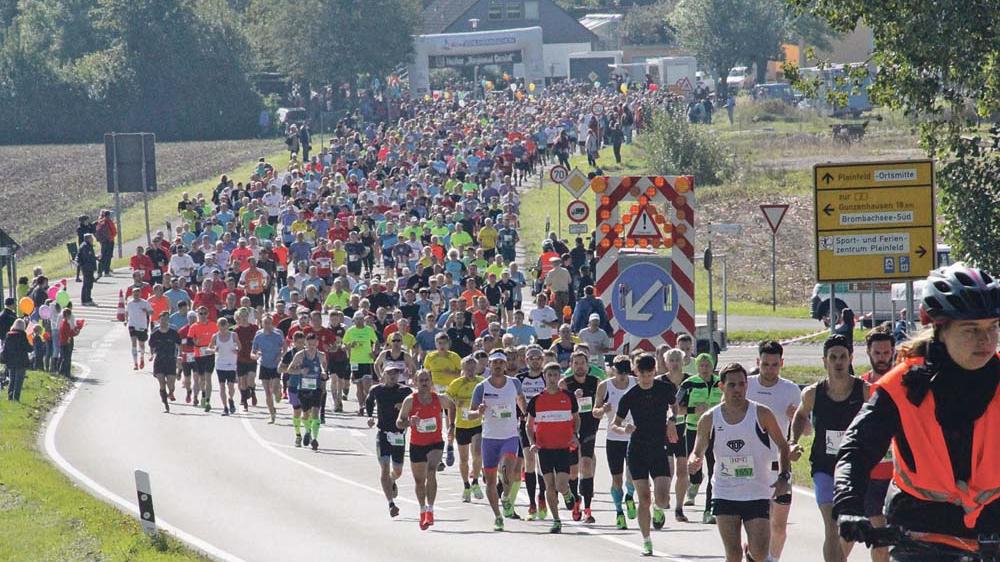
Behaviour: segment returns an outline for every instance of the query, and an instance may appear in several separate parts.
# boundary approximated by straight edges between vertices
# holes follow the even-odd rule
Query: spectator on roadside
[[[17,298],[9,297],[4,300],[4,307],[2,311],[0,311],[0,342],[2,342],[12,327],[17,318],[17,313],[16,309],[17,303]]]
[[[608,139],[612,147],[615,159],[617,164],[621,164],[621,147],[624,140],[624,134],[621,126],[619,122],[616,120],[611,122],[607,133]]]
[[[95,274],[98,268],[98,262],[93,244],[94,242],[94,236],[90,234],[86,234],[77,255],[77,261],[83,276],[83,283],[81,289],[81,304],[87,306],[93,305],[92,292],[93,285],[95,281]]]
[[[734,120],[735,96],[730,94],[727,98],[725,105],[730,125],[733,126]]]
[[[62,318],[59,324],[60,366],[59,373],[68,378],[71,376],[72,368],[72,356],[75,338],[80,332],[83,325],[76,322],[72,315],[72,308],[68,307],[62,310]]]
[[[589,317],[594,314],[598,316],[600,328],[610,334],[610,326],[604,306],[603,301],[595,296],[595,291],[594,287],[589,285],[584,288],[584,296],[576,304],[571,322],[571,328],[573,332],[578,333],[589,326]]]
[[[893,328],[892,332],[896,342],[902,342],[908,340],[908,325],[906,311],[905,309],[899,311],[898,319]]]
[[[853,338],[856,321],[855,320],[855,313],[849,307],[845,307],[841,312],[839,321],[835,326],[833,332],[835,334],[843,335],[851,345],[851,349],[853,349]]]
[[[8,401],[19,401],[27,368],[30,364],[31,343],[29,344],[25,330],[25,320],[18,319],[13,322],[10,330],[5,336],[3,349],[0,353],[0,360],[6,367],[9,378]]]
[[[98,221],[95,227],[95,236],[97,241],[100,245],[100,251],[99,264],[97,270],[97,279],[105,275],[111,276],[111,262],[113,255],[114,244],[118,231],[110,210],[102,210]]]
[[[95,226],[87,215],[82,215],[78,217],[79,224],[76,230],[77,236],[77,252],[79,251],[79,247],[83,242],[84,235],[89,234],[95,234],[96,230]],[[77,264],[75,277],[76,282],[80,282],[80,268]],[[75,254],[73,257],[75,260]]]

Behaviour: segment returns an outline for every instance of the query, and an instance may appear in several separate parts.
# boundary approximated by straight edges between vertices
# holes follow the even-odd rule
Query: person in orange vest
[[[847,540],[878,544],[882,535],[864,515],[864,501],[872,469],[882,460],[891,443],[894,463],[892,492],[885,511],[889,524],[909,534],[890,552],[894,561],[959,559],[963,543],[977,549],[989,546],[979,539],[991,534],[994,542],[1000,526],[1000,363],[997,353],[1000,306],[1000,283],[984,271],[960,263],[931,272],[922,292],[921,319],[926,326],[921,332],[898,347],[902,362],[877,380],[873,397],[861,410],[846,432],[836,467],[834,512],[838,517],[840,535]]]

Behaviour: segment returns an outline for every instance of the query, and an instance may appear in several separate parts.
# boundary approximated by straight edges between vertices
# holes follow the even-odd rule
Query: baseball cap
[[[498,360],[507,361],[507,356],[503,352],[495,351],[489,355],[488,360],[491,361]]]
[[[599,321],[600,319],[600,315],[596,313],[593,313],[589,315],[588,321],[592,321],[596,320]]]

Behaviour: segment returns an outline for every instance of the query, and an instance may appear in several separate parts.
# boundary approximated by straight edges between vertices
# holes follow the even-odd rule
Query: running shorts
[[[538,449],[537,453],[538,463],[542,474],[561,473],[568,473],[571,462],[575,457],[568,449]]]
[[[140,342],[146,342],[148,339],[148,331],[129,327],[128,330],[130,337],[135,339]]]
[[[301,407],[298,390],[289,389],[287,393],[288,395],[289,402],[294,409],[300,409]]]
[[[210,375],[214,369],[215,363],[215,355],[207,355],[205,356],[196,357],[195,362],[197,372],[202,375]]]
[[[581,434],[577,435],[579,443],[578,452],[580,458],[588,458],[593,459],[595,455],[596,437],[596,433],[587,435]]]
[[[444,445],[444,441],[428,445],[415,445],[411,443],[410,446],[409,458],[411,463],[422,463],[427,462],[429,453],[434,450],[443,451]],[[433,470],[437,470],[435,466]]]
[[[313,408],[319,408],[321,405],[322,395],[324,391],[319,389],[315,390],[303,390],[299,389],[299,396],[300,407],[304,410],[309,410]]]
[[[834,485],[834,480],[832,475],[822,472],[815,472],[812,476],[814,483],[814,491],[817,504],[821,506],[833,503]]]
[[[623,473],[629,441],[617,441],[608,439],[606,442],[606,456],[609,469],[612,475],[619,475]]]
[[[689,449],[687,445],[687,434],[683,423],[678,426],[678,441],[674,443],[667,442],[667,446],[668,454],[673,457],[682,458],[687,458]]]
[[[472,428],[456,428],[455,433],[455,437],[457,444],[463,446],[471,444],[473,438],[477,435],[482,435],[482,425]]]
[[[384,431],[377,432],[377,440],[376,444],[377,454],[380,460],[385,459],[391,459],[394,465],[402,465],[404,461],[405,446],[394,446],[389,443],[387,435]]]
[[[667,477],[671,476],[666,445],[649,444],[638,441],[629,441],[627,453],[627,463],[629,472],[633,480],[644,480],[648,478]]]
[[[237,371],[221,370],[216,370],[217,374],[218,382],[221,384],[228,382],[229,383],[235,383],[237,379]]]
[[[259,369],[259,378],[262,380],[273,380],[278,378],[279,374],[276,368],[271,368],[260,366]]]
[[[743,522],[755,519],[769,519],[770,509],[770,500],[766,499],[759,500],[737,501],[713,498],[712,503],[712,514],[716,516],[738,516]]]
[[[351,380],[351,375],[350,364],[342,361],[328,361],[328,371],[339,379],[344,380]]]
[[[250,301],[252,306],[255,308],[264,306],[264,302],[265,298],[263,293],[255,294],[249,294],[248,292],[247,296]]]
[[[237,362],[237,376],[243,376],[253,374],[256,372],[257,367],[256,363],[250,362]]]
[[[360,382],[367,377],[371,381],[373,370],[373,364],[357,364],[357,371],[353,371],[351,374],[351,380],[355,382]]]
[[[153,374],[157,375],[176,376],[177,372],[177,360],[172,356],[164,358],[157,357],[153,364]]]
[[[483,468],[487,470],[496,470],[503,456],[517,457],[519,446],[519,438],[515,436],[505,439],[500,439],[482,438],[482,452]]]

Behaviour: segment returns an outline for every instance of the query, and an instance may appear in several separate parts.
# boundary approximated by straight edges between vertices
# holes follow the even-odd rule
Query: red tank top
[[[411,445],[425,446],[443,442],[442,433],[442,409],[438,395],[432,392],[430,404],[422,404],[419,397],[414,394],[410,415],[419,418],[418,422],[411,427],[410,441]]]

